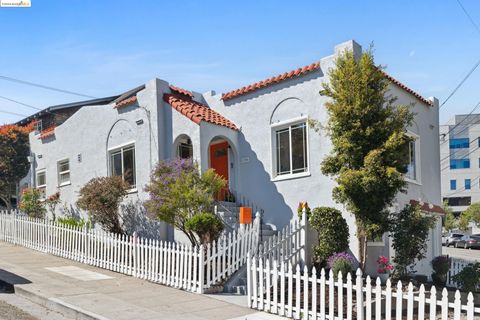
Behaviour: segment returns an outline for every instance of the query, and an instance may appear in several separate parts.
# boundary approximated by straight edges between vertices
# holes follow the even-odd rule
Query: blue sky
[[[469,21],[455,0],[441,1],[237,1],[73,1],[32,0],[32,8],[0,8],[1,41],[0,52],[0,76],[7,76],[100,97],[118,94],[155,77],[161,78],[179,86],[201,92],[212,90],[222,92],[311,63],[333,52],[334,45],[353,38],[365,48],[374,41],[376,62],[386,66],[389,73],[426,97],[436,95],[442,102],[480,57],[480,35]],[[0,95],[42,108],[50,105],[77,101],[83,98],[0,80]],[[456,113],[468,113],[480,100],[480,67],[441,111],[441,122]],[[16,121],[22,118],[1,112],[8,111],[26,115],[33,114],[34,110],[0,99],[0,123]],[[473,18],[480,25],[480,2],[473,0],[460,0]]]

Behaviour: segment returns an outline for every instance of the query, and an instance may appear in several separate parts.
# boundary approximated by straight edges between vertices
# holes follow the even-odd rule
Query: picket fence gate
[[[456,290],[454,302],[449,302],[447,289],[437,293],[434,286],[428,292],[423,285],[416,292],[411,282],[405,288],[400,281],[393,288],[389,278],[383,287],[379,278],[372,284],[372,279],[368,276],[364,279],[361,270],[357,270],[355,280],[349,272],[345,278],[340,272],[336,280],[331,270],[327,276],[323,268],[318,275],[314,267],[310,273],[306,266],[302,270],[297,263],[295,269],[291,263],[282,263],[249,257],[247,264],[247,287],[248,307],[296,319],[334,319],[385,320],[416,319],[444,320],[451,319],[457,320],[464,319],[470,320],[477,319],[480,315],[480,308],[475,307],[472,293],[468,294],[466,305],[462,304],[460,291]]]
[[[225,279],[236,271],[246,262],[249,253],[257,250],[259,234],[259,218],[239,232],[233,232],[220,238],[218,242],[211,245],[194,247],[190,245],[143,238],[135,235],[131,236],[115,234],[95,229],[90,229],[64,225],[46,220],[27,217],[16,212],[1,211],[0,216],[0,240],[57,256],[87,264],[188,291],[202,293],[209,288]]]
[[[281,262],[290,262],[293,264],[299,263],[305,260],[304,254],[305,244],[304,238],[306,235],[305,231],[306,227],[304,219],[299,220],[294,218],[276,235],[275,235],[260,245],[257,257],[266,260],[275,260]]]

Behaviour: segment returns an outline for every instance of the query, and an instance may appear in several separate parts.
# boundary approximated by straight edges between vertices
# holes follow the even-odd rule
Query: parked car
[[[463,248],[467,249],[476,248],[480,248],[480,236],[468,235],[462,236],[459,240],[455,241],[455,247],[458,248]]]
[[[464,234],[458,233],[454,233],[450,232],[442,235],[442,245],[448,246],[456,244],[454,243],[464,236]]]

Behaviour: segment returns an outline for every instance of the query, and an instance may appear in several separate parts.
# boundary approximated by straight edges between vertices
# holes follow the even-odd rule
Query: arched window
[[[179,138],[177,146],[177,157],[184,159],[188,159],[193,157],[193,148],[192,144],[191,139],[186,136]]]

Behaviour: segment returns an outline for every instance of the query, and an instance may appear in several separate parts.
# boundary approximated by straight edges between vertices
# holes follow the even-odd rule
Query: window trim
[[[57,186],[60,187],[64,186],[71,185],[71,176],[70,163],[69,158],[65,158],[57,160]],[[63,162],[68,162],[68,167],[69,169],[65,171],[60,172],[60,167],[61,163],[65,163]],[[66,174],[67,172],[69,177],[68,181],[61,183],[59,182],[61,181],[60,177],[62,174]]]
[[[127,190],[127,193],[134,193],[138,191],[137,186],[137,166],[136,162],[137,158],[137,150],[136,146],[135,141],[130,141],[130,142],[115,146],[115,147],[108,148],[107,152],[108,160],[108,167],[107,165],[108,176],[113,176],[112,173],[112,153],[117,152],[115,151],[120,151],[122,156],[121,158],[122,162],[122,179],[124,179],[123,172],[123,149],[130,148],[128,147],[133,147],[134,155],[134,182],[135,182],[133,187]]]
[[[421,172],[421,160],[420,135],[417,134],[411,131],[407,130],[406,135],[409,137],[414,139],[415,145],[415,169],[416,177],[417,178],[413,179],[407,176],[407,173],[405,173],[404,177],[407,182],[415,184],[422,185]]]
[[[40,200],[45,200],[46,198],[47,179],[46,172],[47,174],[47,171],[45,167],[44,169],[36,170],[35,183],[35,187],[37,190],[42,188],[45,192],[43,193],[43,197],[40,198]],[[39,178],[38,178],[40,174],[44,174],[45,176],[45,184],[39,185],[38,182]]]
[[[271,167],[271,181],[279,181],[299,178],[306,177],[311,175],[310,169],[311,165],[310,156],[310,145],[309,140],[310,132],[309,134],[308,116],[302,116],[271,124]],[[280,175],[277,175],[277,161],[276,138],[276,132],[280,130],[285,128],[289,128],[294,125],[299,124],[305,122],[306,134],[306,154],[307,166],[306,171],[297,173],[292,173]],[[292,165],[292,152],[290,149],[290,165]],[[290,145],[291,147],[291,129],[290,132]]]

